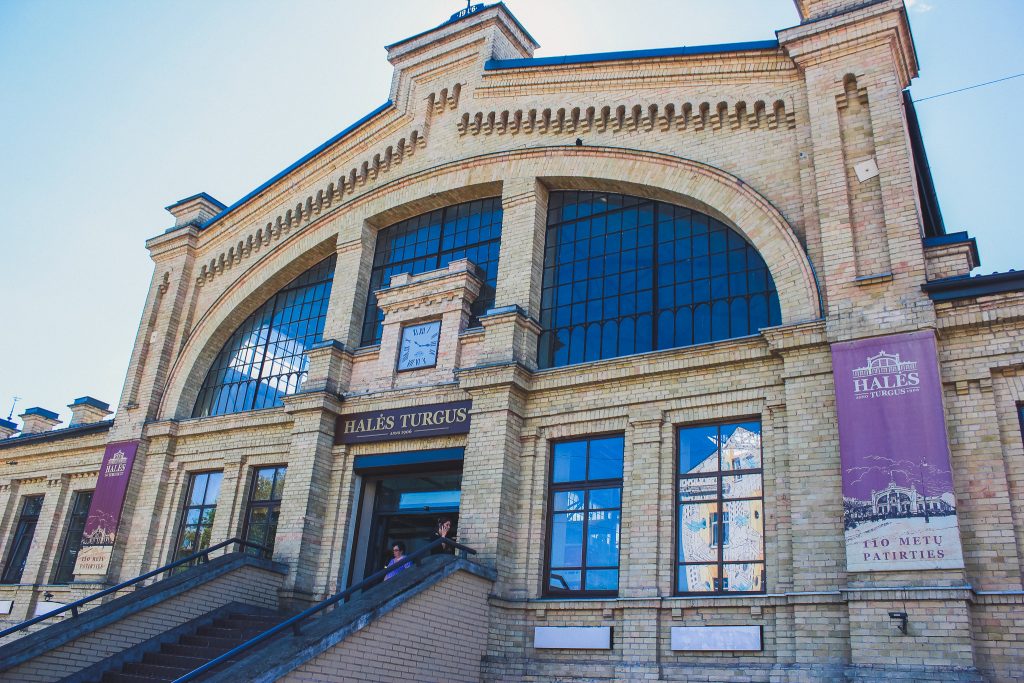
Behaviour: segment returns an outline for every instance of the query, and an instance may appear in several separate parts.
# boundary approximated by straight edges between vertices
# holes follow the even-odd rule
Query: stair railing
[[[382,579],[389,573],[409,564],[419,565],[422,559],[442,545],[461,551],[465,555],[472,555],[478,553],[474,549],[441,536],[428,545],[409,555],[404,561],[377,571],[354,585],[331,596],[264,632],[259,634],[201,666],[176,679],[171,683],[184,683],[195,679],[245,651],[285,630],[291,629],[295,636],[301,635],[302,622],[325,609],[346,599],[355,593],[374,584]]]
[[[232,538],[146,573],[95,593],[23,622],[16,625],[0,631],[0,638],[4,637],[55,616],[70,611],[73,617],[78,617],[80,608],[91,602],[183,565],[198,561],[202,563],[208,562],[210,553],[233,544],[258,550],[264,555],[268,549],[261,545],[239,538]]]

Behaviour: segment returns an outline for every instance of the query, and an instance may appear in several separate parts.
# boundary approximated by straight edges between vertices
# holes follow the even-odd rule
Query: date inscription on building
[[[470,426],[470,415],[471,401],[455,402],[349,414],[338,416],[335,433],[335,444],[349,444],[410,439],[468,433]]]

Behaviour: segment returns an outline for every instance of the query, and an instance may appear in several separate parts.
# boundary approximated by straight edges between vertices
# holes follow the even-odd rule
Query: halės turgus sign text
[[[334,438],[336,444],[349,444],[408,439],[469,433],[471,400],[357,413],[338,416]]]
[[[859,340],[832,345],[832,353],[840,439],[847,566],[849,571],[876,571],[963,568],[963,564],[934,335],[929,331]]]

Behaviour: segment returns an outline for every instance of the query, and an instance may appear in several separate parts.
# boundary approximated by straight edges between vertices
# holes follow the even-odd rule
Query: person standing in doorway
[[[448,540],[455,541],[455,534],[452,521],[450,517],[444,516],[438,518],[435,530],[430,539],[431,543],[443,538]],[[453,546],[446,544],[441,544],[431,552],[432,554],[447,553],[454,554],[455,550]]]
[[[411,563],[406,561],[406,548],[404,542],[398,541],[392,545],[393,558],[386,564],[385,568],[390,568],[394,567],[394,569],[386,574],[384,578],[385,581],[389,580],[407,568],[411,567]]]

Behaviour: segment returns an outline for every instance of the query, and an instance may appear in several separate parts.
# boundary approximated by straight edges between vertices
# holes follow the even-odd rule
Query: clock
[[[433,321],[424,323],[409,325],[402,329],[399,347],[399,355],[397,367],[398,371],[412,370],[436,366],[441,321]]]

